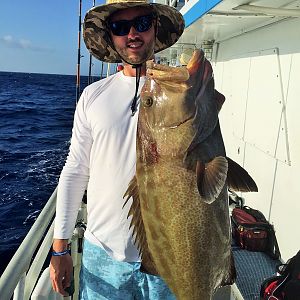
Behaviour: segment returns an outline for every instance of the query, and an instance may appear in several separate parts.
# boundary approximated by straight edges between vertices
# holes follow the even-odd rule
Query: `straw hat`
[[[183,32],[184,28],[184,22],[183,17],[180,12],[173,7],[167,5],[155,3],[148,3],[147,0],[107,0],[107,4],[102,5],[95,7],[88,11],[85,17],[83,27],[83,37],[87,48],[91,54],[101,61],[110,62],[120,62],[121,58],[115,50],[111,40],[109,31],[107,28],[106,22],[110,15],[119,10],[134,7],[148,7],[154,11],[158,17],[157,28],[157,33],[154,52],[156,53],[173,45],[179,38]]]

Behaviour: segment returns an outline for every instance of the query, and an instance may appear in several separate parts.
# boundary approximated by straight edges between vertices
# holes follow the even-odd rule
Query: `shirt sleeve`
[[[61,173],[58,185],[57,195],[56,214],[54,230],[54,239],[69,239],[72,235],[80,205],[89,180],[89,172],[90,154],[93,140],[92,138],[90,125],[86,117],[86,110],[87,92],[84,90],[77,105],[74,118],[70,148],[66,162]]]

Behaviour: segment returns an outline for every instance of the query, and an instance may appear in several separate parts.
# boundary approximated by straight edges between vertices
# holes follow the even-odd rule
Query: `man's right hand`
[[[50,277],[52,282],[52,286],[55,291],[65,296],[69,296],[67,292],[64,289],[70,286],[71,282],[71,277],[73,269],[73,264],[71,256],[68,254],[60,256],[52,256],[50,263]],[[53,244],[53,250],[57,252],[64,251],[67,247],[67,240],[55,240]]]

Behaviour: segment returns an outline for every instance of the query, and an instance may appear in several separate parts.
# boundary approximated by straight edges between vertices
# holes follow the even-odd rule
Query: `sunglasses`
[[[108,25],[113,35],[118,36],[123,36],[128,35],[132,26],[134,27],[136,31],[140,32],[140,33],[148,31],[152,26],[154,18],[154,14],[149,14],[147,15],[139,16],[131,20],[110,21]]]

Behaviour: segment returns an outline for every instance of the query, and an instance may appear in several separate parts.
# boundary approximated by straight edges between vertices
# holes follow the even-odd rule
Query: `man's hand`
[[[69,296],[67,292],[64,289],[70,286],[71,282],[71,277],[73,269],[73,264],[71,256],[68,254],[60,256],[52,256],[50,263],[50,277],[52,282],[52,286],[55,291],[65,296]],[[63,251],[67,248],[67,240],[55,240],[53,244],[53,250],[58,252]]]

